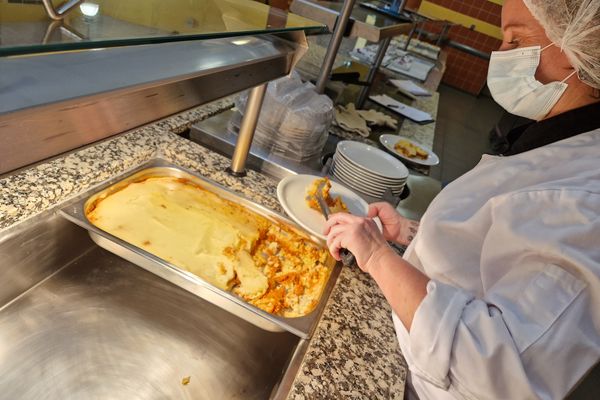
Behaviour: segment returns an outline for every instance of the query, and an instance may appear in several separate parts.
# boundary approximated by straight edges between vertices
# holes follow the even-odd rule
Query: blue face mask
[[[550,44],[542,49],[541,46],[536,46],[521,48],[505,51],[496,51],[492,53],[489,65],[487,83],[494,100],[506,110],[512,114],[539,121],[545,117],[559,100],[569,85],[564,82],[573,75],[575,71],[568,76],[562,81],[557,81],[546,84],[539,82],[535,77],[535,73],[539,65],[541,52],[554,44]]]

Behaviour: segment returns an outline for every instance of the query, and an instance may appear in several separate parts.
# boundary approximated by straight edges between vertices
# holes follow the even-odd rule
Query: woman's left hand
[[[386,251],[390,250],[389,246],[375,223],[372,219],[355,216],[347,213],[336,213],[331,216],[326,223],[324,233],[327,237],[327,244],[331,253],[336,260],[340,260],[340,249],[345,248],[354,254],[358,266],[365,272],[369,272],[369,267],[382,251]]]

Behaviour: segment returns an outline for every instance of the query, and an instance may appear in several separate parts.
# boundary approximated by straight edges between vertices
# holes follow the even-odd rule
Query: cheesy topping
[[[273,222],[188,181],[171,177],[154,177],[134,183],[95,202],[86,213],[89,221],[99,228],[198,276],[211,284],[224,290],[230,290],[250,303],[268,312],[289,317],[306,315],[315,307],[331,270],[326,266],[327,252],[288,227]]]
[[[251,299],[259,298],[264,295],[268,288],[268,279],[255,264],[250,254],[243,250],[238,253],[239,259],[235,269],[240,284],[235,288],[235,293],[243,297]]]
[[[315,179],[307,191],[306,198],[307,205],[311,208],[321,212],[320,206],[316,198],[316,194],[320,184],[324,182],[325,183],[322,188],[321,193],[325,202],[328,206],[331,213],[348,212],[347,206],[342,200],[340,196],[334,197],[330,195],[331,185],[331,181],[326,177]]]

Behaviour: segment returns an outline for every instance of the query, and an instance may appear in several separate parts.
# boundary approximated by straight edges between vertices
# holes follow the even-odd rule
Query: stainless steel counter
[[[10,302],[10,293],[2,297],[9,302],[0,309],[0,399],[12,400],[19,399],[213,399],[220,398],[261,399],[282,396],[276,391],[282,379],[291,380],[297,371],[290,369],[287,378],[283,375],[288,365],[301,358],[304,342],[289,333],[273,333],[262,330],[94,245],[84,230],[50,213],[46,218],[9,237],[0,243],[0,254],[20,256],[36,264],[36,273],[31,269],[25,274],[12,273],[13,278],[42,277],[44,272],[50,275]],[[43,259],[67,262],[57,270],[56,263],[38,262]],[[6,291],[10,286],[1,284],[0,291]],[[187,376],[190,383],[182,383]]]

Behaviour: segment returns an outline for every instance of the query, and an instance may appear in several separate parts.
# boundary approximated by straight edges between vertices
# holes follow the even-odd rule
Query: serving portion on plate
[[[315,181],[324,178],[313,175],[293,175],[285,178],[278,183],[277,192],[278,198],[287,215],[293,220],[316,237],[325,240],[326,238],[323,232],[325,221],[323,214],[316,208],[310,205],[310,199],[306,199],[310,191],[314,186]],[[335,203],[337,198],[343,203],[349,213],[359,216],[366,216],[368,212],[368,204],[359,196],[344,186],[334,181],[329,181],[331,185],[329,192],[329,196]],[[338,212],[343,210],[341,208],[334,208],[331,212]]]
[[[431,149],[411,139],[398,135],[384,134],[379,137],[380,143],[391,153],[404,160],[417,164],[427,166],[433,166],[439,164],[439,158]]]

